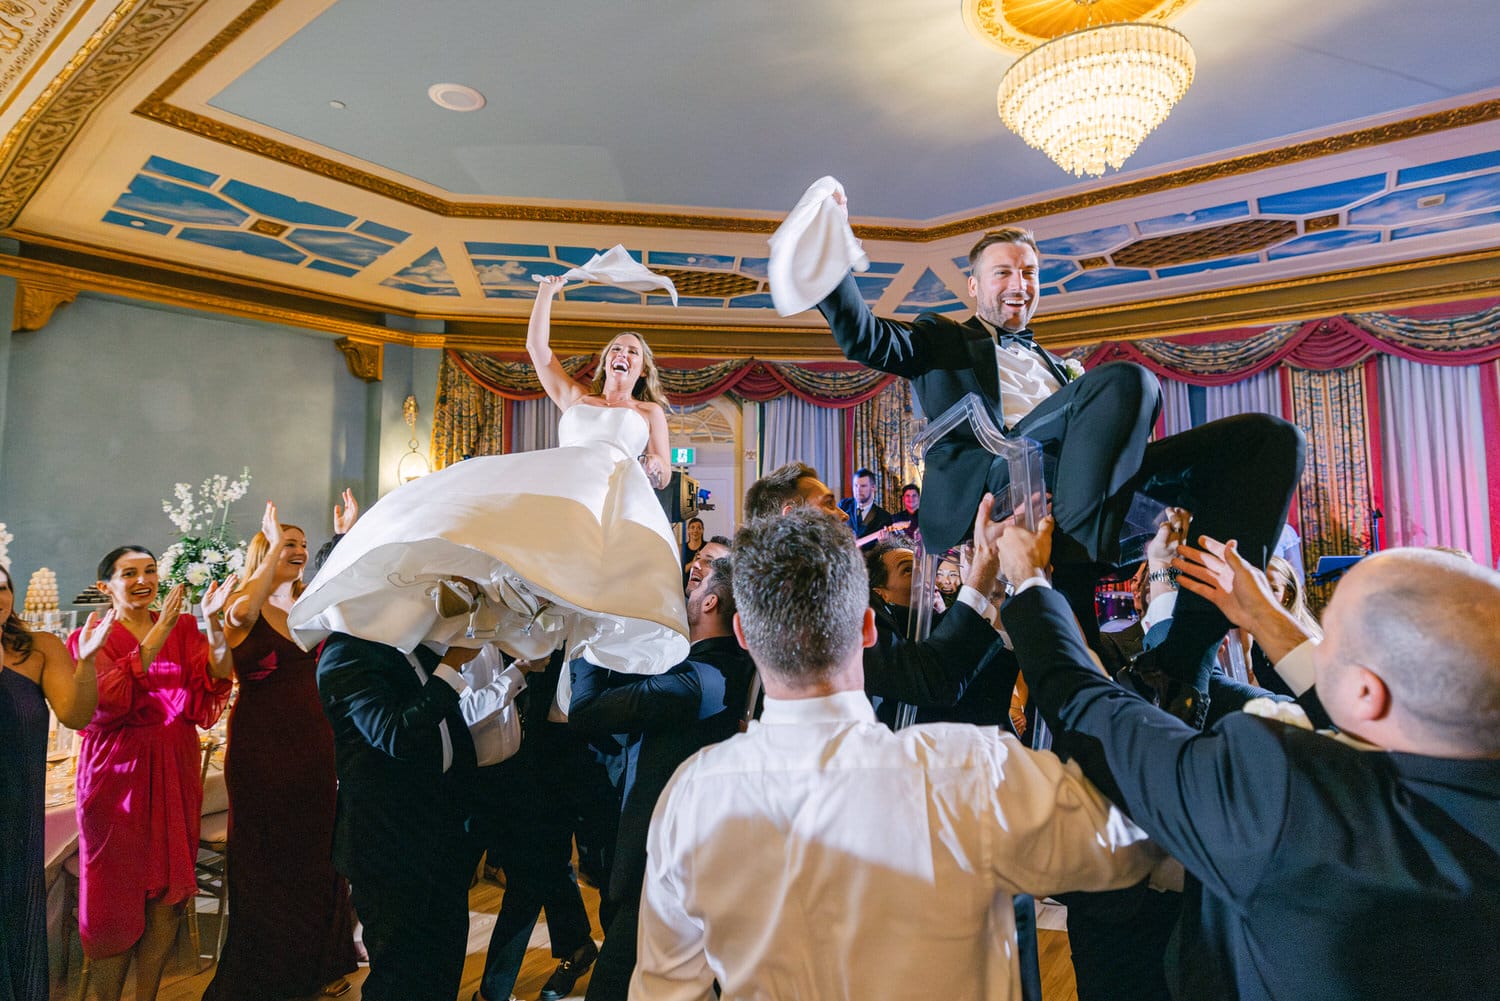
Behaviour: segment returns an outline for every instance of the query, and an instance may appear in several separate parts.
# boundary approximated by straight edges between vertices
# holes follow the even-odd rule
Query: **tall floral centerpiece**
[[[245,559],[245,541],[233,541],[232,526],[227,517],[230,505],[244,496],[252,477],[247,467],[236,480],[220,473],[206,479],[195,494],[188,483],[175,483],[173,498],[163,500],[163,510],[183,536],[163,553],[159,561],[160,594],[164,597],[175,584],[184,584],[190,601],[197,604],[210,581],[222,581],[242,567]]]
[[[8,550],[8,545],[14,540],[14,536],[7,529],[6,524],[0,521],[0,566],[9,567]]]

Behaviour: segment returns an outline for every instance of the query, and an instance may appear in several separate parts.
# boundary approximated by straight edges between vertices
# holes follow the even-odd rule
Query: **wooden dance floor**
[[[470,892],[470,936],[460,999],[468,1001],[478,987],[489,937],[504,891],[493,883],[481,879]],[[1039,934],[1042,981],[1045,1001],[1076,1001],[1076,992],[1065,931],[1047,929],[1048,924],[1059,925],[1058,911],[1053,913],[1043,912],[1039,919],[1043,927]],[[159,995],[159,1001],[199,1001],[213,974],[212,968],[194,973],[184,934],[182,944],[175,950]],[[538,922],[513,994],[520,999],[535,999],[557,963],[551,956],[545,923]],[[73,976],[66,986],[54,985],[51,1001],[72,1001],[77,995],[77,956],[69,967]],[[598,893],[585,885],[581,890],[594,927],[596,940],[602,940],[597,917]],[[354,987],[341,1001],[358,1001],[366,970],[363,966],[349,978]],[[212,940],[214,915],[210,912],[201,916],[203,940]],[[577,983],[572,996],[581,998],[588,983],[586,976]],[[130,998],[134,975],[127,983],[126,998]]]

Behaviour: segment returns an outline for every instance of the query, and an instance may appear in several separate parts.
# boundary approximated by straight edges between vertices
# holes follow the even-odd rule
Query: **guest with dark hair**
[[[921,495],[920,487],[914,483],[906,483],[901,490],[901,509],[893,513],[891,526],[892,530],[906,535],[916,541],[919,533],[919,511]]]
[[[685,538],[682,549],[682,560],[685,574],[687,568],[704,544],[704,523],[701,518],[691,517],[685,524],[684,528]]]
[[[875,502],[875,475],[869,468],[861,468],[854,473],[851,484],[851,496],[840,502],[839,507],[848,519],[851,527],[862,548],[867,549],[884,536],[882,531],[891,525],[891,515]]]
[[[573,688],[569,725],[595,736],[624,735],[626,760],[617,850],[608,893],[614,909],[586,995],[589,1001],[624,1001],[635,962],[642,884],[647,861],[646,843],[651,817],[661,791],[679,764],[697,750],[737,733],[745,713],[755,666],[733,636],[734,601],[729,557],[716,559],[687,595],[691,646],[688,660],[660,676],[637,678],[613,674],[579,659],[572,662]]]
[[[49,705],[61,725],[77,730],[88,724],[99,701],[94,656],[114,622],[114,610],[90,615],[76,648],[76,662],[60,639],[47,632],[32,632],[16,613],[15,591],[9,569],[0,565],[0,846],[0,929],[0,997],[8,999],[44,999],[48,996],[44,864],[44,812]]]
[[[225,775],[229,798],[228,901],[233,918],[215,974],[203,997],[209,1001],[253,1001],[307,996],[320,990],[333,997],[349,989],[345,976],[357,968],[347,881],[334,870],[332,854],[337,784],[332,730],[317,695],[315,652],[305,652],[289,637],[286,616],[303,587],[302,572],[309,556],[305,533],[295,526],[279,523],[274,503],[267,503],[260,531],[250,540],[241,583],[225,605],[226,636],[234,652],[239,694],[230,713]]]
[[[159,589],[155,555],[140,546],[122,546],[110,552],[99,564],[97,588],[109,598],[115,619],[95,657],[100,701],[81,737],[77,774],[80,873],[79,931],[84,953],[92,962],[92,982],[103,1001],[119,1001],[132,957],[136,965],[136,998],[155,997],[183,906],[197,891],[195,868],[202,800],[201,761],[197,729],[214,725],[231,694],[232,657],[222,630],[222,607],[235,579],[209,586],[202,601],[209,636],[200,633],[191,615],[182,616],[187,595],[181,583],[168,591],[158,614],[151,611]],[[67,643],[76,657],[84,648],[84,632],[76,630]]]
[[[839,510],[834,493],[819,478],[816,470],[802,462],[790,462],[761,477],[747,491],[745,499],[745,516],[747,521],[784,514],[803,503],[820,508],[828,513],[837,514]]]

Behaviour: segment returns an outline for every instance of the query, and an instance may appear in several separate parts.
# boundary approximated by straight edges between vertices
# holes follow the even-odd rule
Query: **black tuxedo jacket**
[[[1500,761],[1456,760],[1351,747],[1329,737],[1243,714],[1233,714],[1208,731],[1196,731],[1104,678],[1087,662],[1081,637],[1062,595],[1038,586],[1010,599],[1003,613],[1035,702],[1052,726],[1097,740],[1103,759],[1080,761],[1096,784],[1114,784],[1119,805],[1190,873],[1176,951],[1168,956],[1168,981],[1175,999],[1307,999],[1360,1001],[1377,998],[1500,998],[1500,949],[1494,948],[1500,903]]]
[[[464,857],[468,782],[477,771],[473,745],[458,709],[459,696],[448,683],[429,674],[441,658],[429,649],[419,648],[416,656],[430,676],[424,685],[403,653],[395,648],[336,632],[325,643],[318,661],[317,683],[323,708],[333,728],[339,784],[333,850],[335,865],[354,885],[368,879],[414,883],[450,876],[453,864]],[[447,720],[454,762],[444,774],[439,722]]]
[[[982,616],[967,605],[957,602],[940,617],[935,617],[928,638],[917,643],[906,640],[909,609],[888,605],[872,594],[871,606],[876,612],[877,643],[863,652],[866,694],[876,698],[928,708],[952,707],[957,704],[984,664],[987,655],[999,640],[999,634]],[[893,711],[879,713],[889,724]]]
[[[857,505],[853,497],[841,500],[839,507],[847,518],[855,537],[860,538],[892,524],[892,516],[877,504],[872,504],[867,519],[860,520]],[[865,546],[873,545],[875,540],[870,540]]]
[[[733,636],[704,639],[691,645],[688,659],[660,676],[621,675],[581,660],[573,660],[569,725],[590,735],[626,734],[621,814],[608,895],[614,900],[638,897],[643,883],[649,825],[659,795],[679,765],[699,749],[737,734],[755,667]]]
[[[845,357],[869,367],[909,379],[926,418],[936,419],[970,392],[984,400],[997,426],[1006,430],[1002,411],[994,339],[976,316],[961,324],[938,313],[923,313],[911,325],[874,316],[864,301],[851,275],[818,305]],[[934,445],[925,457],[924,503],[918,521],[929,551],[942,552],[959,542],[972,525],[975,511],[984,491],[989,461],[975,461],[976,439],[962,427]],[[1062,386],[1068,381],[1057,358],[1033,343],[1032,348]]]

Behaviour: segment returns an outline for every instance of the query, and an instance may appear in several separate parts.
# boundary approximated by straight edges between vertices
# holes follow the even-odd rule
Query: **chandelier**
[[[1008,128],[1075,176],[1101,176],[1109,166],[1117,170],[1184,95],[1194,77],[1195,55],[1185,35],[1159,24],[1132,22],[1085,27],[1050,39],[1021,57],[1002,77],[997,96],[999,116]]]

